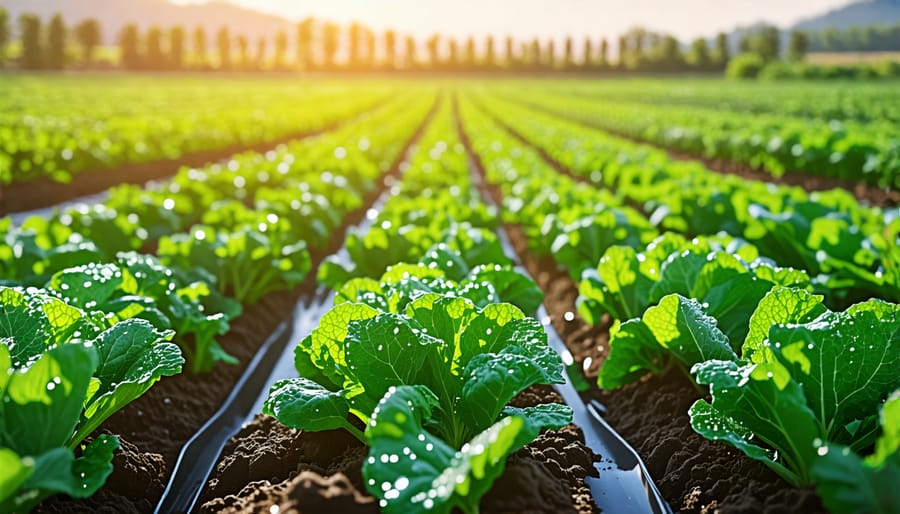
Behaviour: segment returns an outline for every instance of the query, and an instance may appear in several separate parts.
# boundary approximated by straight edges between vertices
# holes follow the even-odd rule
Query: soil
[[[277,505],[277,512],[314,513],[319,512],[378,513],[376,500],[365,492],[361,470],[366,448],[344,431],[304,432],[288,428],[272,418],[260,415],[229,442],[201,498],[201,513],[248,513],[264,512]],[[597,512],[584,477],[596,473],[593,463],[600,458],[585,446],[582,432],[572,424],[559,430],[545,432],[536,440],[509,458],[506,470],[482,501],[481,512],[502,513],[590,513]],[[511,403],[516,406],[525,407],[547,402],[560,402],[559,396],[548,387],[534,387],[523,393]]]
[[[615,131],[597,127],[589,123],[566,117],[558,113],[530,103],[520,102],[524,106],[550,114],[560,116],[571,122],[627,140],[664,151],[674,160],[702,162],[709,170],[724,174],[736,175],[746,179],[791,186],[798,186],[809,192],[824,191],[837,188],[849,191],[860,201],[874,207],[894,207],[900,204],[900,190],[883,188],[865,183],[836,177],[827,177],[800,171],[787,171],[782,176],[777,177],[761,169],[757,169],[747,163],[720,158],[711,158],[675,151],[659,145]],[[564,168],[541,149],[534,147],[546,161],[559,170],[581,181],[586,180]],[[518,139],[531,146],[520,134],[502,121],[492,117]]]
[[[807,513],[825,513],[825,509],[812,488],[793,488],[762,464],[727,445],[706,440],[694,432],[690,425],[688,409],[702,395],[679,370],[675,369],[663,377],[650,377],[612,392],[604,392],[594,387],[584,395],[599,399],[608,409],[606,419],[638,452],[659,489],[675,512],[708,514]],[[521,261],[545,295],[544,303],[552,325],[563,339],[588,381],[593,385],[608,351],[610,321],[605,318],[598,326],[591,326],[578,315],[575,303],[578,293],[576,283],[550,258],[536,256],[530,251],[528,241],[521,227],[506,224],[505,228]],[[487,191],[498,205],[502,205],[500,190],[486,183]],[[483,168],[464,135],[463,140],[478,166],[479,174]]]

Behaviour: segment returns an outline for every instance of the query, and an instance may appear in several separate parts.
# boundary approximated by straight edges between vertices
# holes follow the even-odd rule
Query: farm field
[[[900,512],[900,201],[900,90],[896,82],[742,83],[713,78],[527,79],[220,77],[111,74],[107,76],[0,75],[0,160],[0,365],[0,512],[578,512]],[[652,480],[625,495],[637,466]]]

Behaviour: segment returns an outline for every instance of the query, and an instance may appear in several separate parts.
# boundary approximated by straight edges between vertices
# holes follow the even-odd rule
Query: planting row
[[[896,511],[900,499],[888,484],[898,471],[897,415],[900,353],[900,316],[896,305],[875,299],[835,312],[824,306],[822,296],[813,294],[808,272],[776,266],[772,260],[760,258],[761,249],[747,241],[724,235],[687,239],[669,231],[659,235],[652,224],[604,190],[597,190],[555,172],[534,150],[526,148],[465,97],[459,105],[474,149],[484,166],[487,180],[501,190],[510,221],[522,225],[535,252],[551,256],[580,282],[579,312],[590,323],[611,321],[609,349],[600,369],[598,386],[613,390],[648,375],[683,372],[699,385],[711,388],[708,399],[699,399],[690,409],[692,427],[702,436],[734,446],[750,458],[761,461],[794,486],[816,484],[824,504],[834,512]],[[551,126],[553,121],[537,117],[529,130]],[[617,192],[627,195],[624,182],[611,182]],[[503,105],[504,121],[515,112]],[[523,115],[510,122],[519,129]],[[504,104],[492,97],[490,107]]]
[[[900,173],[900,142],[895,121],[878,118],[865,121],[789,117],[780,111],[747,113],[721,109],[718,105],[700,106],[683,106],[664,103],[648,106],[642,103],[573,95],[562,92],[556,94],[540,89],[518,91],[511,89],[495,89],[496,93],[593,126],[684,153],[739,162],[778,176],[788,171],[801,171],[816,175],[839,178],[887,187],[897,187]]]
[[[569,170],[588,181],[615,193],[617,197],[640,208],[654,227],[691,235],[712,235],[721,232],[744,239],[756,246],[760,254],[773,260],[780,266],[789,266],[809,272],[813,278],[817,292],[826,295],[831,305],[842,306],[873,296],[894,301],[900,300],[900,270],[893,264],[897,258],[896,223],[886,224],[885,220],[896,216],[896,210],[887,211],[860,206],[849,193],[837,189],[825,192],[807,193],[800,188],[775,185],[712,172],[699,163],[671,160],[664,152],[523,107],[492,95],[480,98],[480,103],[522,137]],[[579,278],[581,269],[575,267],[573,278]]]
[[[109,416],[143,394],[159,377],[180,372],[184,352],[194,372],[209,371],[218,362],[235,363],[216,341],[241,310],[273,292],[296,287],[310,270],[310,250],[321,253],[347,213],[360,208],[422,121],[434,101],[435,91],[423,90],[398,99],[338,131],[293,144],[270,153],[239,155],[224,165],[183,170],[170,181],[143,189],[127,186],[114,190],[105,204],[76,207],[46,219],[34,217],[14,228],[9,219],[3,219],[0,276],[2,280],[2,358],[9,370],[3,383],[3,462],[3,511],[26,511],[51,494],[62,492],[79,499],[93,494],[109,474],[116,437],[101,435],[82,450],[78,448]],[[155,256],[135,252],[154,250]],[[47,427],[36,434],[32,427]]]
[[[885,121],[900,122],[899,99],[895,84],[872,82],[759,82],[755,83],[727,81],[716,79],[695,79],[657,80],[636,79],[611,81],[576,81],[557,84],[542,84],[541,88],[549,92],[575,94],[598,101],[611,102],[640,103],[650,106],[660,105],[711,108],[733,112],[789,115],[795,117],[827,120]]]
[[[144,78],[113,80],[80,77],[54,78],[52,83],[41,77],[3,77],[1,86],[5,93],[0,105],[0,184],[18,183],[44,176],[59,182],[70,182],[77,173],[115,167],[124,164],[178,158],[187,153],[261,143],[322,129],[370,108],[387,98],[395,89],[389,85],[367,84],[366,88],[336,83],[299,85],[294,82],[246,80],[216,84],[212,90],[205,79],[154,79],[154,88],[147,88]]]
[[[263,410],[289,427],[311,432],[339,429],[347,431],[368,447],[359,476],[351,469],[351,483],[375,497],[382,512],[449,512],[455,508],[476,513],[494,483],[503,473],[508,457],[527,444],[536,453],[541,445],[535,441],[543,431],[560,429],[571,421],[571,409],[557,403],[513,401],[521,393],[534,385],[563,383],[563,367],[559,356],[549,347],[542,325],[532,317],[543,296],[530,279],[514,270],[493,230],[498,222],[496,210],[485,207],[470,180],[467,155],[458,140],[450,103],[445,102],[426,132],[382,210],[370,213],[371,227],[348,235],[345,253],[331,257],[319,271],[319,281],[336,289],[335,307],[322,318],[317,329],[299,343],[294,356],[299,377],[275,383]],[[250,512],[263,494],[266,502],[286,509],[307,475],[288,478],[273,491],[260,492],[260,486],[244,488],[238,495],[205,503],[206,511]],[[551,491],[564,487],[567,502],[551,496],[530,507],[554,511],[573,511],[573,494],[584,489],[583,477],[590,471],[582,467],[555,477],[558,483],[541,485]],[[366,511],[367,500],[359,498],[352,508],[342,504],[343,511]],[[564,452],[591,455],[577,440]],[[494,500],[485,500],[489,510],[502,510],[494,492]],[[542,469],[554,469],[554,463],[540,463]]]

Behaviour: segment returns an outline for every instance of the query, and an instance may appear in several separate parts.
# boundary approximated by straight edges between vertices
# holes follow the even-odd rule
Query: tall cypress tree
[[[41,21],[39,17],[33,14],[25,14],[19,16],[19,23],[21,35],[22,51],[21,61],[22,67],[27,70],[34,70],[41,69],[43,65],[43,52],[40,39],[41,31]]]
[[[62,70],[65,66],[66,54],[67,29],[61,13],[56,13],[52,18],[48,27],[47,38],[46,68],[53,70]]]

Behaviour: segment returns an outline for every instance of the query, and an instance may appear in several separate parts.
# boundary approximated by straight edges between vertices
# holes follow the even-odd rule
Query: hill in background
[[[817,30],[829,28],[845,29],[853,27],[874,25],[878,24],[891,25],[900,23],[900,0],[865,0],[832,10],[820,15],[802,20],[794,25],[791,29],[806,30]]]

